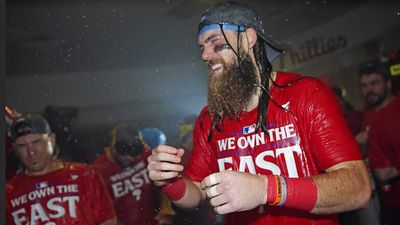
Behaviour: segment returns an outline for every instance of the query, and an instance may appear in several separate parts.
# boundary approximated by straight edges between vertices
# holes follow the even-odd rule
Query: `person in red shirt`
[[[208,69],[209,76],[208,95],[208,104],[200,113],[194,128],[194,146],[191,158],[186,169],[180,164],[184,149],[163,145],[157,147],[149,158],[148,168],[150,177],[176,205],[186,208],[195,207],[204,199],[208,199],[217,214],[225,214],[225,222],[230,225],[287,224],[338,224],[338,218],[336,213],[354,209],[367,205],[371,194],[371,186],[366,168],[357,145],[346,123],[335,95],[331,89],[318,79],[287,72],[273,72],[271,63],[283,50],[268,38],[264,31],[261,20],[253,8],[241,2],[221,2],[207,9],[201,18],[199,27],[198,40],[202,58]]]
[[[81,163],[65,162],[56,159],[53,154],[55,145],[55,134],[51,132],[49,125],[45,119],[38,115],[25,115],[15,120],[11,127],[11,137],[15,151],[23,166],[24,170],[12,177],[6,184],[6,216],[8,225],[34,224],[43,225],[61,224],[66,225],[116,225],[116,219],[113,206],[103,181],[97,172],[86,165]]]
[[[400,122],[399,118],[400,108],[400,97],[393,95],[392,88],[392,84],[389,73],[389,70],[386,64],[378,62],[369,62],[361,67],[358,74],[360,79],[361,89],[367,105],[370,109],[368,119],[369,128],[368,133],[368,157],[373,173],[377,179],[379,188],[381,195],[381,207],[382,205],[381,215],[383,224],[397,224],[400,219],[400,178],[399,174],[400,168]]]
[[[158,188],[154,186],[148,176],[147,163],[147,157],[151,154],[151,150],[147,144],[143,142],[142,134],[132,125],[123,123],[115,127],[112,132],[112,138],[111,143],[95,161],[91,163],[92,167],[101,174],[105,181],[114,204],[118,219],[118,225],[147,225],[166,224],[170,223],[175,212],[170,205],[160,202],[160,192]],[[162,203],[162,209],[159,208]]]

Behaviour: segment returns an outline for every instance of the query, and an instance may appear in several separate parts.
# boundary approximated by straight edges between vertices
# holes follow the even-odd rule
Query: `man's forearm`
[[[362,160],[358,161],[347,162],[333,167],[327,170],[327,173],[313,177],[314,180],[317,186],[318,196],[316,205],[311,212],[316,214],[337,213],[351,210],[363,207],[368,203],[371,193],[371,185],[367,171],[364,163]]]

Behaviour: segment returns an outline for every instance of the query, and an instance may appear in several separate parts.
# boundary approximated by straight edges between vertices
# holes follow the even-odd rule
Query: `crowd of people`
[[[221,224],[235,225],[282,224],[317,225],[350,224],[397,224],[400,218],[400,143],[399,52],[393,53],[387,62],[376,60],[360,65],[358,72],[359,84],[366,108],[359,112],[346,100],[341,87],[332,87],[317,78],[289,72],[274,71],[271,64],[284,50],[266,35],[260,17],[252,7],[243,3],[230,1],[214,4],[202,14],[198,29],[198,42],[202,58],[207,68],[209,80],[206,106],[197,114],[184,118],[179,127],[179,143],[176,147],[168,143],[166,136],[160,129],[152,127],[141,128],[128,123],[116,124],[111,133],[111,140],[95,160],[85,163],[64,160],[59,157],[55,132],[43,115],[21,114],[9,107],[5,108],[7,127],[6,141],[7,145],[6,224],[27,224],[144,225]]]

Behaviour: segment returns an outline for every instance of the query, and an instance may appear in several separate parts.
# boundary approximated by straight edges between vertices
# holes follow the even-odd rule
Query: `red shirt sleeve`
[[[197,119],[193,133],[193,148],[191,156],[188,165],[185,169],[185,173],[184,173],[187,177],[193,181],[201,182],[204,178],[213,172],[211,165],[212,156],[211,158],[212,151],[210,143],[208,141],[208,135],[210,131],[211,124],[211,120],[207,112],[207,108],[204,108]]]
[[[302,90],[297,97],[297,99],[301,99],[298,105],[303,106],[303,112],[300,118],[311,123],[303,125],[308,128],[311,147],[314,158],[315,157],[318,168],[324,170],[344,161],[363,160],[358,146],[345,120],[336,96],[330,88],[317,79],[311,78],[307,78],[308,82],[303,82],[304,87],[301,88]]]

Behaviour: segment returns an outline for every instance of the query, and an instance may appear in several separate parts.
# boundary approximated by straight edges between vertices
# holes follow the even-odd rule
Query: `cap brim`
[[[258,36],[262,38],[265,44],[266,51],[268,60],[271,62],[276,59],[279,55],[283,53],[284,49],[280,46],[272,41],[273,40],[268,39],[265,35],[258,32],[257,31]]]

